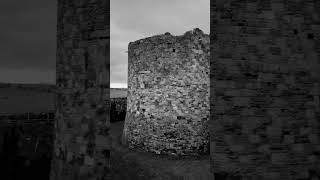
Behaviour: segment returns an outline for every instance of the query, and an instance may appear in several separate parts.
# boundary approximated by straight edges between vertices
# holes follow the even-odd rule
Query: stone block
[[[268,154],[272,153],[271,152],[270,147],[270,145],[266,144],[262,145],[261,145],[257,147],[257,151],[261,153]]]
[[[293,152],[297,154],[303,154],[305,150],[304,144],[293,144],[290,146]]]
[[[286,153],[272,153],[271,156],[271,162],[276,165],[282,165],[286,164],[288,156]]]
[[[230,150],[233,152],[240,153],[245,151],[246,147],[243,145],[230,145]]]
[[[318,139],[320,139],[318,134],[309,134],[308,136],[310,143],[315,145],[320,143],[320,140]]]
[[[233,105],[238,106],[248,106],[250,102],[250,98],[246,97],[233,97],[232,99]]]
[[[255,134],[256,135],[249,135],[249,141],[250,143],[257,144],[261,142],[261,140],[260,136]]]
[[[95,162],[95,160],[91,157],[87,155],[84,157],[84,164],[88,166],[94,166]]]
[[[292,135],[284,135],[283,138],[283,143],[288,144],[293,144],[294,142],[294,136]]]

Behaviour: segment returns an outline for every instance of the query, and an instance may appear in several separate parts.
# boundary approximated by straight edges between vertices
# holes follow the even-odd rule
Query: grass
[[[110,98],[123,98],[127,97],[127,89],[125,88],[111,88],[110,91]]]
[[[1,84],[0,89],[0,109],[1,109],[0,113],[6,113],[10,114],[31,112],[35,113],[40,112],[46,112],[54,110],[54,103],[55,99],[53,91],[53,86],[39,85],[35,86],[27,85],[19,85],[13,84],[7,85]]]

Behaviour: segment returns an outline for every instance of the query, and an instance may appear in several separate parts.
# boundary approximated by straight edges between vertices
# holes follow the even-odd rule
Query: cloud
[[[113,83],[118,83],[127,84],[127,56],[126,52],[128,47],[129,42],[159,34],[169,32],[174,35],[181,35],[188,31],[197,27],[201,29],[206,33],[210,33],[210,0],[134,0],[136,1],[128,0],[111,0],[111,25],[110,23],[111,31],[111,55],[110,59],[111,77],[110,76],[111,84],[111,88]]]
[[[125,87],[127,82],[127,61],[128,53],[127,55],[128,46],[129,42],[134,40],[138,38],[143,38],[143,35],[133,30],[131,30],[121,29],[111,18],[110,25],[110,60],[110,75],[111,87],[119,87],[119,84],[121,84],[121,87]]]
[[[209,0],[160,0],[138,0],[134,1],[130,0],[111,0],[111,19],[122,29],[132,30],[140,33],[146,36],[161,34],[168,31],[174,34],[182,34],[186,31],[190,30],[196,27],[198,27],[204,31],[204,32],[209,33],[210,9]]]
[[[0,32],[0,63],[2,80],[10,80],[10,78],[15,81],[19,79],[23,80],[27,83],[37,77],[26,72],[37,71],[39,75],[46,72],[55,72],[56,48],[56,33],[57,1],[30,0],[26,1],[16,0],[0,0],[0,21],[1,25]],[[206,33],[209,33],[209,7],[210,0],[111,0],[111,22],[110,27],[111,43],[111,70],[111,83],[127,84],[127,49],[128,43],[140,39],[151,36],[168,32],[175,35],[180,35],[187,31],[197,27],[201,29]],[[48,83],[52,81],[52,75],[43,75],[41,78],[47,78]],[[11,78],[9,71],[14,72],[18,72],[20,68],[22,73],[17,73]],[[2,70],[6,68],[6,73]]]
[[[12,74],[8,71],[17,72],[16,74],[12,76],[5,76],[2,81],[11,79],[15,81],[20,78],[24,80],[30,79],[34,79],[32,72],[30,75],[25,73],[27,69],[35,69],[41,74],[40,72],[51,72],[55,71],[55,60],[56,38],[56,1],[30,0],[26,1],[14,0],[4,0],[0,2],[0,21],[1,25],[0,34],[0,68],[5,69],[7,74]],[[51,82],[50,75],[43,75]],[[18,73],[20,69],[22,73]],[[3,74],[6,72],[0,72]]]

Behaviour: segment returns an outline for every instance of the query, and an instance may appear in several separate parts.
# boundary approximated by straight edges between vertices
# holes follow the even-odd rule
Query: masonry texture
[[[51,180],[72,180],[89,179],[87,180],[107,179],[109,172],[109,159],[111,142],[109,136],[109,118],[107,110],[109,109],[109,20],[109,1],[101,0],[58,0],[57,48],[57,62],[56,66],[57,72],[57,92],[54,154],[51,171]]]
[[[279,180],[314,179],[319,179],[320,175],[320,135],[319,77],[320,30],[320,1],[275,1],[268,0],[260,1],[249,1],[229,0],[228,2],[218,1],[211,2],[211,21],[212,47],[211,65],[212,103],[211,144],[212,169],[216,179],[275,179]]]
[[[160,154],[185,155],[196,155],[208,153],[209,141],[209,137],[207,125],[209,118],[209,54],[210,46],[209,35],[205,34],[199,29],[195,29],[180,36],[173,36],[169,33],[155,36],[129,43],[128,70],[128,84],[127,107],[126,121],[124,126],[123,141],[128,144],[130,148],[140,149]]]
[[[50,165],[53,147],[53,131],[54,113],[22,113],[20,114],[14,114],[0,115],[0,167],[2,170],[0,175],[0,179],[20,179],[24,178],[28,179],[32,178],[39,179],[49,179]]]

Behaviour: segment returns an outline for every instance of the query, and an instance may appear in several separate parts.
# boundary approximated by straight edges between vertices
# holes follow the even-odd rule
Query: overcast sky
[[[0,22],[1,26],[0,31],[0,82],[21,83],[55,83],[55,53],[56,43],[55,39],[56,33],[56,0],[0,0]]]
[[[56,4],[57,0],[0,0],[0,82],[21,83],[55,83],[56,20]],[[174,35],[182,35],[183,33],[196,27],[202,29],[205,33],[209,33],[209,0],[111,0],[111,64],[111,87],[126,87],[127,81],[127,49],[128,43],[143,38],[168,32]]]
[[[129,42],[159,34],[164,34],[165,32],[169,32],[174,35],[181,35],[188,31],[198,27],[206,33],[209,34],[210,30],[210,0],[111,0],[111,33],[110,31],[111,39],[111,60],[110,64],[111,76],[110,78],[111,82],[111,87],[127,87],[127,51]]]

